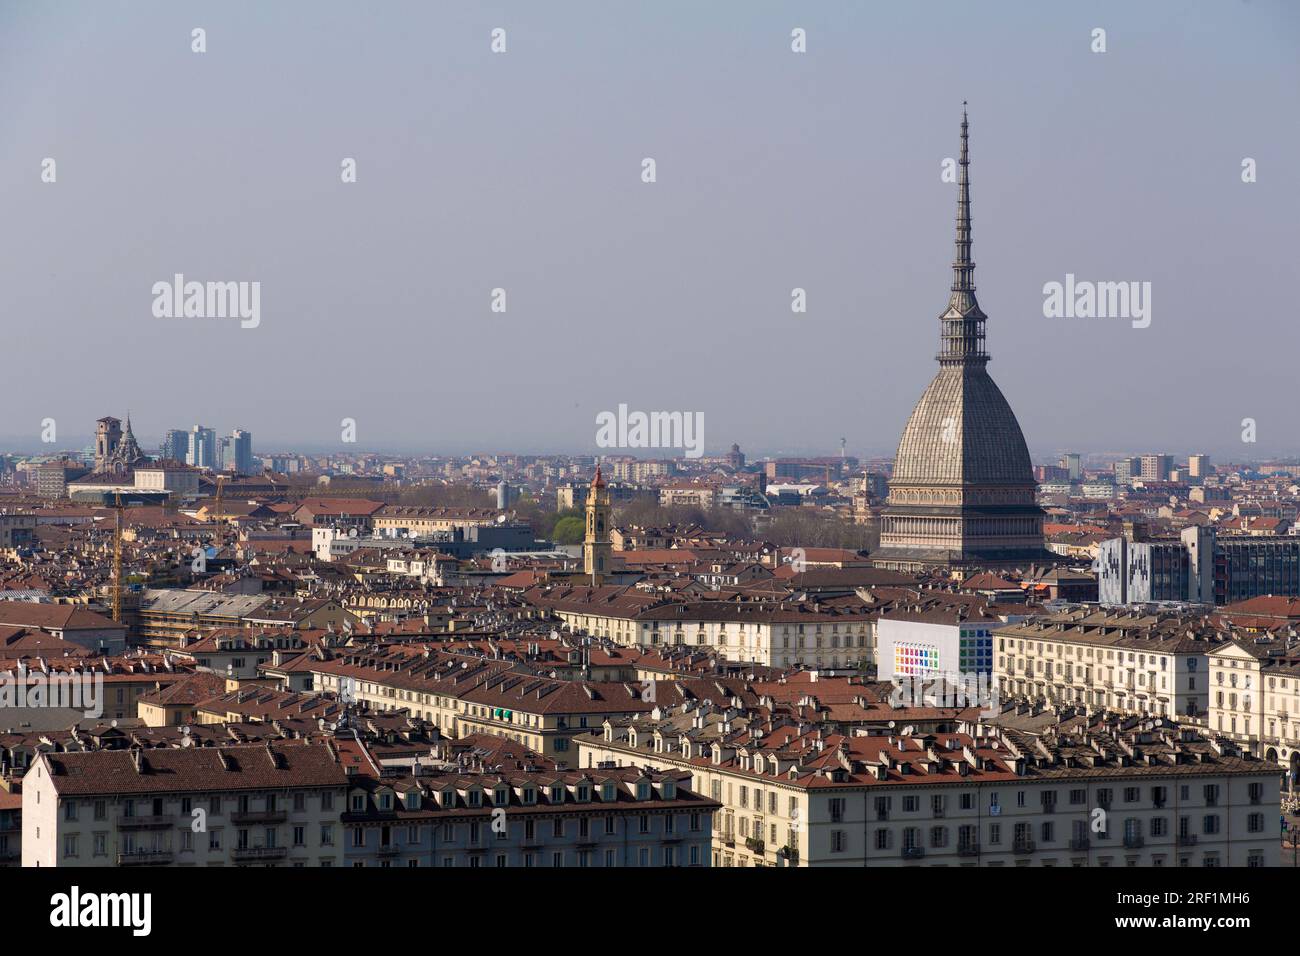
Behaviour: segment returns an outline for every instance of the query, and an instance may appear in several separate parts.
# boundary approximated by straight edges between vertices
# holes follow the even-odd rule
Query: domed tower
[[[967,115],[964,107],[961,128],[960,172],[953,285],[947,309],[942,313],[939,370],[913,410],[899,444],[882,523],[880,548],[871,556],[875,566],[900,570],[1023,566],[1054,559],[1044,548],[1043,513],[1034,500],[1036,488],[1027,446],[1014,413],[985,368],[990,358],[985,348],[985,316],[976,300],[971,230]]]

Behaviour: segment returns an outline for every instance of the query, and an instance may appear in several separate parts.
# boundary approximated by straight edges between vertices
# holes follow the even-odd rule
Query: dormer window
[[[406,795],[406,808],[409,810],[418,810],[421,805],[421,794],[417,791],[412,791]]]
[[[482,793],[478,790],[470,790],[467,795],[467,804],[471,807],[477,807],[481,806],[481,802]]]
[[[392,792],[383,792],[379,798],[380,809],[384,811],[388,811],[392,809],[393,805]]]
[[[663,798],[667,800],[672,800],[676,798],[675,788],[676,786],[675,781],[669,780],[665,780],[662,784],[661,788]]]
[[[603,785],[601,789],[602,795],[602,800],[609,801],[614,801],[616,797],[615,786],[608,783]]]
[[[580,802],[587,802],[590,798],[590,788],[585,785],[581,785],[576,788],[576,799]]]
[[[651,788],[649,783],[643,782],[636,785],[636,798],[639,800],[649,800]]]
[[[509,792],[507,788],[502,787],[495,790],[493,800],[494,804],[499,806],[507,804]]]
[[[564,793],[564,789],[563,785],[557,784],[552,786],[550,796],[552,803],[563,803]]]
[[[522,802],[527,805],[532,805],[536,803],[537,795],[536,789],[530,786],[524,789],[522,795]]]

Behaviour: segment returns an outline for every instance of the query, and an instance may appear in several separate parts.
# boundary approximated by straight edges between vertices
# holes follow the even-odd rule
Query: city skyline
[[[11,369],[13,399],[0,414],[0,446],[33,450],[44,418],[70,424],[104,401],[99,343],[130,342],[114,385],[113,406],[146,409],[161,390],[194,421],[242,421],[265,447],[332,448],[343,417],[357,421],[357,444],[377,450],[455,452],[484,446],[593,454],[597,415],[621,405],[702,413],[707,446],[835,453],[841,435],[858,456],[891,455],[937,339],[930,319],[947,265],[949,119],[967,98],[977,123],[974,205],[995,374],[1020,418],[1035,461],[1069,450],[1187,448],[1238,459],[1281,457],[1300,450],[1300,425],[1286,411],[1290,348],[1268,345],[1288,335],[1289,228],[1300,209],[1283,171],[1300,143],[1284,116],[1300,75],[1292,50],[1297,10],[1269,4],[1098,6],[1081,13],[1015,3],[982,10],[748,8],[736,19],[672,4],[612,21],[590,3],[539,13],[390,7],[376,23],[359,25],[327,5],[269,10],[146,5],[120,23],[79,6],[79,29],[98,40],[69,57],[65,9],[6,7],[0,65],[14,122],[0,142],[0,197],[22,228],[0,240],[9,310],[27,321],[28,347],[62,363],[59,394],[41,387],[48,360]],[[158,317],[153,289],[179,275],[201,282],[261,283],[258,322]],[[1045,318],[1045,285],[1075,281],[1150,283],[1149,319]],[[341,73],[333,65],[369,29],[397,47]],[[45,113],[20,97],[53,61],[62,63],[58,87],[40,81]],[[345,388],[282,388],[290,369]],[[190,50],[190,29],[202,20],[209,44],[201,56]],[[494,56],[488,36],[503,23],[509,50]],[[807,312],[791,312],[792,289],[806,291]],[[790,49],[793,28],[807,31],[806,53]],[[340,180],[340,163],[356,161],[356,183]],[[491,311],[494,289],[509,294],[505,313]],[[906,88],[908,96],[882,101],[872,90]],[[657,160],[656,182],[641,180],[646,157]],[[57,180],[42,181],[43,159],[57,161]],[[1254,444],[1240,441],[1246,418],[1257,423]],[[301,43],[301,19],[310,15],[314,41]],[[1259,166],[1255,181],[1242,181],[1244,160]],[[1106,52],[1094,52],[1096,28],[1106,29]],[[76,283],[58,262],[78,262]]]

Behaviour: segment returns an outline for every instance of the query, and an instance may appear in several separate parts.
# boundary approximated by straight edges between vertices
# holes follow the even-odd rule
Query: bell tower
[[[598,463],[595,476],[590,486],[586,502],[586,526],[583,549],[584,561],[584,574],[589,575],[592,586],[602,584],[604,575],[608,572],[612,547],[609,538],[610,497]]]

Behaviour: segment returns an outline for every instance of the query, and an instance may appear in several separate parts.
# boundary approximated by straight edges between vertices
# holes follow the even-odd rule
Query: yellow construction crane
[[[222,517],[221,512],[222,496],[225,476],[220,474],[216,476],[216,493],[214,507],[215,535],[218,546],[222,544],[224,537],[221,526]]]

